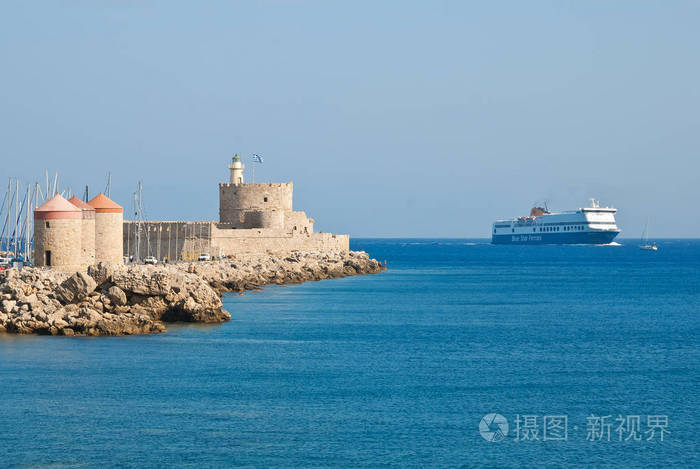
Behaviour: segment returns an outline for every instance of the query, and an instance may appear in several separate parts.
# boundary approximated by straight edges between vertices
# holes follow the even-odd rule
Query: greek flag
[[[253,154],[252,157],[253,161],[262,164],[263,162],[263,157],[257,154]]]

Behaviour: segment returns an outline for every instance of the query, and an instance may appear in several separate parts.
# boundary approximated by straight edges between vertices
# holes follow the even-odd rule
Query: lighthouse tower
[[[230,167],[229,165],[230,173],[230,183],[236,185],[243,184],[243,174],[244,166],[238,154],[233,157]]]

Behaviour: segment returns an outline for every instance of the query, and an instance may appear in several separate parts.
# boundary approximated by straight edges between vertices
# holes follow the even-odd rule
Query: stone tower
[[[231,182],[219,184],[219,221],[237,229],[250,229],[259,228],[279,230],[285,230],[285,220],[292,214],[293,183],[243,183],[243,166],[239,156],[235,155],[229,168],[231,172]]]
[[[72,204],[60,195],[58,193],[34,211],[34,255],[35,265],[55,268],[59,270],[72,271],[80,270],[85,266],[81,252],[81,233],[83,221],[83,214],[81,209]]]
[[[95,262],[119,263],[123,263],[123,208],[105,196],[101,193],[87,203],[95,209]]]
[[[95,209],[74,195],[69,201],[72,204],[82,210],[81,244],[81,256],[83,265],[88,266],[95,264]]]
[[[238,154],[233,157],[230,167],[229,165],[230,173],[230,183],[235,185],[242,184],[244,181],[243,176],[244,166]]]

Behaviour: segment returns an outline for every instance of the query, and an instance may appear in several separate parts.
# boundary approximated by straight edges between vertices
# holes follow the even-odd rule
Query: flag
[[[263,157],[257,154],[253,154],[252,157],[253,161],[262,164],[263,162]]]

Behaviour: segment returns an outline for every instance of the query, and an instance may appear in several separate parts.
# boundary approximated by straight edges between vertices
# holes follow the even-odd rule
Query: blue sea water
[[[621,241],[622,246],[491,246],[484,240],[357,239],[351,248],[363,249],[389,265],[383,274],[264,288],[262,292],[226,296],[224,303],[234,319],[222,325],[174,325],[163,335],[109,338],[0,337],[0,467],[289,467],[424,466],[441,467],[697,467],[700,463],[700,348],[700,240],[661,240],[659,252],[639,251],[636,241]],[[487,441],[478,430],[483,415],[501,413],[510,425],[503,441]],[[617,416],[640,416],[641,440],[619,441]],[[543,441],[545,421],[559,424],[566,416],[566,438]],[[669,419],[663,443],[657,430],[648,442],[648,417]],[[607,416],[601,440],[589,441],[597,418]],[[553,426],[547,436],[561,437]]]

